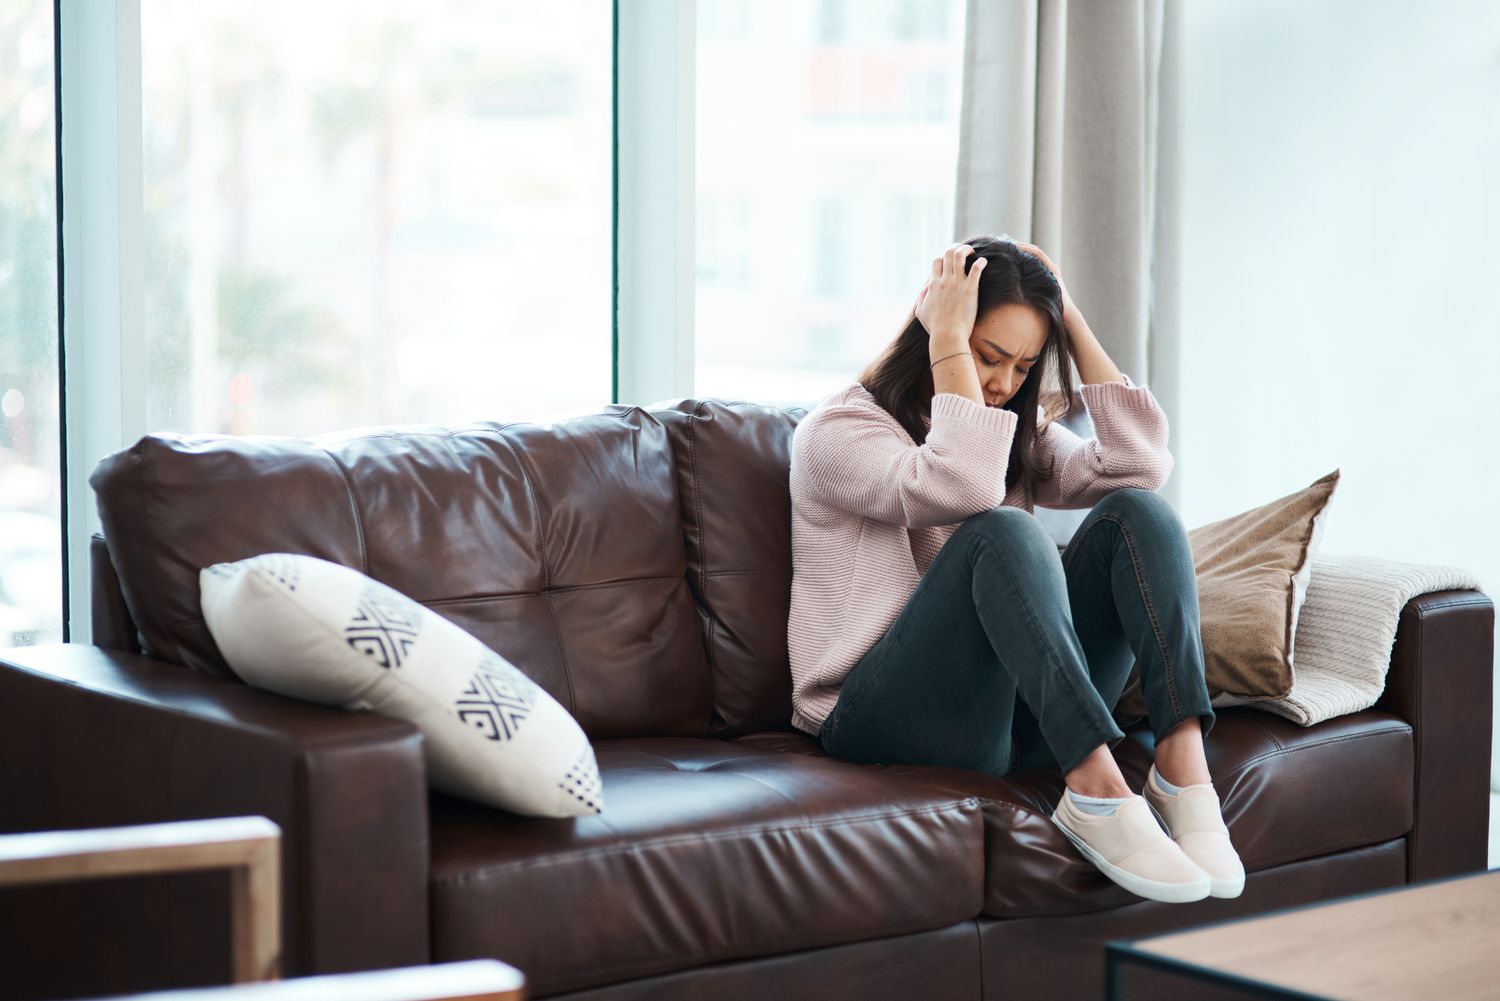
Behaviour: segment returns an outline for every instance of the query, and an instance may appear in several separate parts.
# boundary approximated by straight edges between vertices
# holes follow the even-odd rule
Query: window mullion
[[[88,478],[99,459],[136,441],[145,431],[142,234],[143,230],[140,0],[62,0],[59,6],[62,229],[64,324],[67,442],[66,467],[68,526],[68,638],[75,642],[91,642],[89,538],[101,528]]]
[[[644,404],[693,395],[696,275],[695,236],[695,127],[696,0],[635,0],[618,3],[617,99],[618,327],[618,402]]]

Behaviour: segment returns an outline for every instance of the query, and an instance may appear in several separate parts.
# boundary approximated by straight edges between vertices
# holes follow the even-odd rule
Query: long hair
[[[998,305],[1019,304],[1035,307],[1046,319],[1047,333],[1039,358],[1005,407],[1019,416],[1006,471],[1007,490],[1023,478],[1034,494],[1035,483],[1052,477],[1053,469],[1042,469],[1032,450],[1037,428],[1037,406],[1044,405],[1044,419],[1050,422],[1072,414],[1074,393],[1068,337],[1062,322],[1061,285],[1041,261],[1004,236],[982,235],[963,241],[975,251],[964,260],[966,273],[981,256],[989,259],[978,282],[976,323]],[[898,336],[859,374],[858,381],[908,432],[919,445],[926,441],[934,387],[930,366],[929,335],[915,315],[914,307]]]

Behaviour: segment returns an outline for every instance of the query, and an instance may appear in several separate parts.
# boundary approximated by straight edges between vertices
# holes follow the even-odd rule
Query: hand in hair
[[[914,313],[929,337],[936,341],[951,341],[966,348],[976,319],[979,278],[986,262],[985,257],[980,256],[966,272],[963,262],[966,256],[973,253],[973,247],[966,244],[955,244],[946,249],[942,256],[934,259],[931,277],[919,296]]]
[[[1069,293],[1058,268],[1048,255],[1035,245],[1016,240],[1016,245],[1025,251],[1039,258],[1057,280],[1061,291],[1061,298],[1063,310],[1063,319],[1065,326],[1071,326],[1071,320],[1080,315]]]

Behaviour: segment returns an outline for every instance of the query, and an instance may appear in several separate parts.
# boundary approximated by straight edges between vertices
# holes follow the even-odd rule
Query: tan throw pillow
[[[1305,598],[1313,560],[1325,527],[1328,508],[1341,473],[1337,468],[1304,489],[1248,511],[1188,531],[1197,579],[1206,681],[1214,706],[1233,705],[1250,698],[1280,698],[1291,692],[1293,676],[1293,643],[1298,617]],[[1137,665],[1133,667],[1114,716],[1121,720],[1146,714]]]

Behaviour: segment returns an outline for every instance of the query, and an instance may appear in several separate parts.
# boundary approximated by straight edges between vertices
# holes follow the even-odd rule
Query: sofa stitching
[[[360,556],[360,571],[369,577],[369,560],[366,542],[366,535],[352,476],[346,465],[330,450],[321,445],[317,446],[333,463],[343,478],[352,513]]]
[[[1397,835],[1396,837],[1372,842],[1363,839],[1363,835],[1321,842],[1310,846],[1305,846],[1298,850],[1246,863],[1246,873],[1267,870],[1287,863],[1313,859],[1319,856],[1328,854],[1332,851],[1379,846],[1408,835]]]
[[[520,600],[539,597],[546,593],[552,594],[615,587],[635,587],[643,583],[662,582],[680,583],[682,578],[675,576],[653,576],[552,588],[547,592],[526,592],[431,599],[411,599],[428,608],[448,607],[461,605]],[[205,619],[200,615],[173,622],[169,627],[175,630],[187,626],[202,625]]]
[[[714,653],[714,642],[717,620],[708,599],[707,591],[708,575],[707,570],[708,564],[702,505],[702,490],[696,458],[696,421],[707,401],[700,401],[695,406],[688,424],[688,441],[694,505],[699,547],[700,583],[699,587],[701,603],[708,620],[708,632],[705,645],[705,661],[707,669],[709,686],[709,724],[711,727],[716,705],[716,659]]]
[[[639,839],[603,847],[518,861],[487,865],[458,874],[434,874],[433,883],[458,885],[485,880],[502,873],[544,867],[562,863],[575,863],[591,859],[680,844],[712,842],[752,835],[775,835],[854,825],[875,821],[951,812],[955,809],[965,812],[979,808],[978,797],[970,796],[960,799],[925,807],[776,826],[740,827],[707,832],[648,839]]]
[[[568,655],[553,599],[549,592],[551,586],[544,513],[529,469],[518,451],[506,436],[496,433],[497,440],[511,455],[521,473],[523,482],[537,520],[537,536],[538,556],[543,572],[543,589],[540,593],[546,600],[546,605],[554,627],[554,637],[558,650],[568,694],[568,712],[576,718],[578,714],[577,699]]]
[[[705,577],[735,575],[767,575],[792,576],[792,570],[772,569],[733,569],[708,572],[701,575]]]
[[[615,587],[632,587],[649,582],[666,582],[679,583],[682,579],[677,576],[668,576],[654,575],[619,580],[601,581],[592,583],[549,588],[548,593],[565,593]],[[521,593],[481,595],[432,599],[424,604],[453,604],[522,599],[537,596],[540,592],[519,592]]]
[[[562,640],[563,632],[550,591],[543,591],[542,595],[545,599],[547,608],[554,627],[554,634],[562,665],[564,678],[568,689],[568,712],[576,718],[578,714],[576,695],[571,675],[571,668],[566,647]]]
[[[1492,604],[1488,598],[1480,596],[1473,598],[1451,598],[1413,604],[1412,609],[1419,618],[1426,618],[1428,612],[1451,607],[1478,606]],[[1463,589],[1479,596],[1480,592],[1469,589]]]
[[[1363,731],[1296,745],[1280,747],[1248,759],[1237,766],[1220,779],[1216,779],[1216,783],[1221,781],[1227,785],[1229,780],[1237,777],[1251,767],[1265,761],[1304,750],[1349,741],[1389,735],[1399,735],[1412,736],[1413,728],[1403,723],[1401,727],[1387,726],[1377,729]]]
[[[1244,724],[1266,739],[1277,748],[1282,748],[1286,746],[1269,730],[1259,724],[1258,721],[1247,720],[1243,720]]]
[[[764,787],[791,805],[800,809],[802,805],[785,792],[776,788],[769,783],[755,775],[745,772],[728,772],[724,774],[732,774],[749,780]],[[780,752],[766,752],[770,754],[775,754]],[[699,771],[708,771],[707,767]]]
[[[546,535],[544,514],[535,489],[530,472],[518,451],[505,436],[497,434],[498,441],[510,454],[521,473],[527,494],[537,518],[537,535],[538,555],[543,571],[543,589],[550,588],[550,568],[548,564],[546,549]]]

